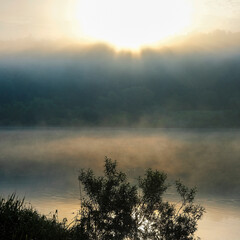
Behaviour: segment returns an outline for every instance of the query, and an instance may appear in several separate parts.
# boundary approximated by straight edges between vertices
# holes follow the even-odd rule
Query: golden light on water
[[[192,18],[192,6],[189,0],[109,0],[81,0],[76,9],[76,13],[79,24],[79,31],[91,40],[106,42],[118,48],[137,49],[147,45],[151,45],[164,40],[177,34],[184,34],[188,29],[191,24]]]

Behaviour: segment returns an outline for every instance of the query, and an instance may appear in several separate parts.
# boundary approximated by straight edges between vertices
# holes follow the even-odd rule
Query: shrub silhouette
[[[181,199],[180,203],[176,204],[170,203],[162,198],[169,186],[166,182],[167,176],[165,173],[156,170],[148,169],[145,173],[144,177],[139,177],[137,186],[131,185],[127,180],[126,174],[117,170],[117,162],[106,157],[105,164],[104,176],[99,177],[95,176],[92,170],[81,170],[78,178],[84,187],[85,195],[82,200],[82,204],[80,212],[80,219],[74,228],[75,236],[81,239],[96,239],[107,240],[115,239],[119,240],[128,239],[141,240],[139,239],[180,240],[190,240],[195,239],[194,234],[197,229],[197,223],[201,218],[205,210],[203,207],[194,203],[196,189],[190,189],[183,185],[180,181],[176,181],[176,189]]]
[[[0,198],[0,239],[9,240],[66,240],[70,236],[69,232],[65,227],[63,223],[58,223],[55,218],[48,219],[43,215],[38,214],[38,212],[34,210],[30,207],[26,207],[24,203],[24,199],[20,201],[13,193],[8,199]]]
[[[117,162],[106,157],[105,164],[104,176],[99,177],[95,176],[92,170],[81,170],[79,180],[82,184],[86,193],[81,202],[79,219],[75,221],[73,225],[66,226],[64,221],[61,223],[54,217],[50,219],[24,204],[24,199],[20,200],[13,194],[8,199],[0,198],[0,239],[11,240],[89,240],[125,240],[129,239],[136,240],[194,240],[194,234],[197,229],[197,223],[201,218],[205,210],[203,207],[194,203],[196,189],[190,189],[183,185],[180,181],[176,181],[176,189],[181,199],[180,203],[174,204],[164,200],[163,195],[170,186],[166,183],[167,175],[163,172],[148,169],[143,177],[139,177],[138,181],[138,185],[132,185],[128,182],[126,174],[117,170]]]

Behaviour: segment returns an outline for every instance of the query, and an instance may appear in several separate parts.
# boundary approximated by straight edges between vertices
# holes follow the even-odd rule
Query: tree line
[[[85,56],[86,59],[70,58],[63,56],[50,59],[35,59],[30,63],[23,59],[23,66],[4,64],[0,63],[0,125],[17,125],[34,126],[38,125],[115,126],[130,126],[140,124],[148,126],[169,127],[239,127],[240,99],[239,95],[240,87],[239,74],[240,57],[236,56],[226,57],[196,54],[182,55],[151,56],[140,59],[122,59],[118,60],[101,55]]]

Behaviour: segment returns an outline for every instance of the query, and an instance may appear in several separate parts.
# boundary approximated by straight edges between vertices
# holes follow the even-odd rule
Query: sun
[[[81,32],[84,36],[92,40],[105,42],[114,46],[117,48],[137,49],[147,45],[151,45],[175,35],[186,31],[191,23],[192,13],[192,8],[190,0],[81,0],[76,9],[76,14]]]

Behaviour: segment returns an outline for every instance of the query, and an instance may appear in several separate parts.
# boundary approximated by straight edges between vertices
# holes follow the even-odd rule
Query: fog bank
[[[99,174],[103,173],[104,157],[107,156],[117,160],[119,164],[119,168],[127,172],[132,179],[144,173],[145,169],[150,168],[162,170],[167,173],[171,181],[181,178],[188,186],[196,186],[202,195],[206,194],[209,196],[236,197],[240,196],[239,160],[240,152],[239,148],[240,140],[240,135],[239,131],[221,130],[223,131],[209,130],[203,131],[168,130],[144,129],[140,130],[95,129],[88,130],[72,129],[61,130],[57,129],[37,130],[26,130],[0,130],[0,146],[1,182],[22,186],[27,184],[38,186],[38,184],[48,187],[58,185],[64,191],[76,185],[78,170],[82,168],[91,168]]]

